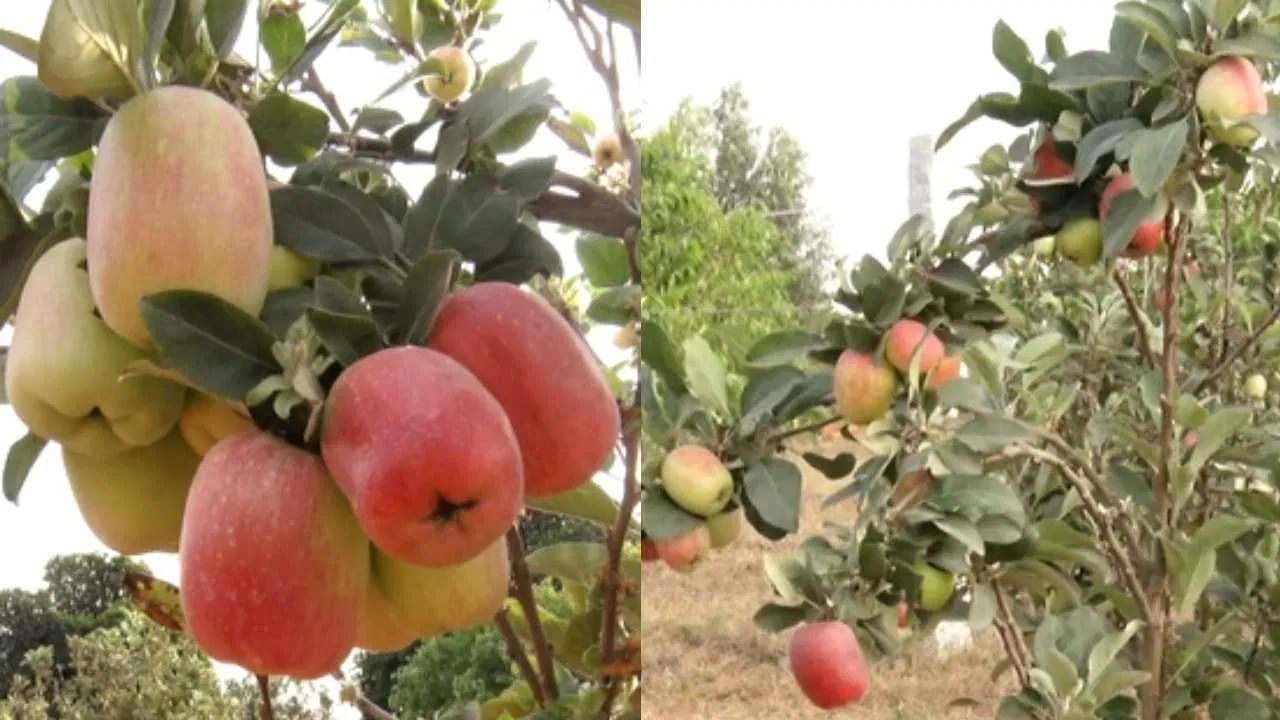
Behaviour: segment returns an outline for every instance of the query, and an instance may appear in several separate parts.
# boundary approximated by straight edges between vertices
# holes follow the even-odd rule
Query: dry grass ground
[[[994,716],[994,700],[1007,690],[992,683],[989,673],[1003,655],[994,633],[979,635],[968,649],[941,653],[928,640],[892,662],[873,667],[871,691],[861,704],[832,714],[811,706],[794,684],[787,668],[786,651],[789,634],[769,635],[753,627],[752,615],[771,594],[761,566],[762,554],[795,547],[795,536],[780,544],[769,543],[748,527],[736,544],[717,554],[690,576],[677,574],[658,563],[646,563],[643,579],[644,679],[644,717],[659,720],[803,720],[838,717],[866,720],[975,720]],[[840,486],[809,470],[805,477],[805,506],[802,512],[802,535],[820,528],[824,521],[848,522],[855,510],[848,504],[822,511],[821,500]],[[969,696],[985,703],[979,707],[947,711],[949,700]]]

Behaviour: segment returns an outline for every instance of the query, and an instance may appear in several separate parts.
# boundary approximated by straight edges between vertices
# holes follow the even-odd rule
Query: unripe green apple
[[[428,76],[424,81],[424,87],[433,98],[446,103],[454,101],[461,97],[470,85],[473,73],[471,60],[465,51],[455,46],[443,46],[434,50],[428,55],[428,59],[437,59],[443,64],[443,70],[440,74]]]
[[[705,523],[699,523],[695,528],[684,534],[655,541],[657,552],[664,563],[674,571],[686,574],[690,573],[709,556],[710,540],[709,532]]]
[[[623,151],[619,138],[615,135],[608,135],[600,138],[596,143],[593,149],[593,159],[595,163],[601,170],[605,170],[623,159]]]
[[[1268,386],[1267,380],[1260,374],[1252,374],[1246,380],[1246,392],[1251,399],[1257,400],[1261,400],[1265,398],[1267,392]]]
[[[733,543],[741,534],[743,523],[743,512],[740,507],[735,509],[715,515],[707,519],[707,524],[710,541],[710,548],[715,549],[721,549]]]
[[[110,328],[140,349],[151,349],[151,338],[140,312],[140,299],[159,291],[182,289],[209,292],[255,316],[263,305],[268,286],[273,228],[265,171],[255,138],[240,110],[213,93],[185,86],[166,86],[132,98],[113,114],[103,133],[93,170],[86,237],[90,285],[100,314]]]
[[[316,277],[320,268],[319,263],[280,245],[274,245],[271,250],[268,289],[272,291],[302,286]]]
[[[1085,217],[1071,219],[1061,228],[1056,237],[1057,250],[1062,255],[1081,265],[1092,265],[1102,257],[1102,247],[1101,226],[1097,219]]]
[[[661,471],[661,487],[675,503],[688,512],[704,517],[712,516],[721,512],[732,499],[734,487],[731,474],[716,455],[706,448],[696,445],[684,445],[671,450],[663,460]]]
[[[457,565],[438,567],[427,567],[403,562],[375,549],[371,560],[372,582],[377,584],[398,625],[410,634],[411,638],[424,638],[489,622],[502,607],[508,594],[509,576],[508,550],[505,538],[499,538],[477,555]]]
[[[913,572],[922,578],[919,606],[927,612],[936,612],[944,608],[951,599],[954,592],[955,578],[952,573],[938,569],[923,560],[918,560],[913,567]]]
[[[142,353],[111,331],[95,313],[88,275],[85,270],[86,244],[82,239],[70,239],[51,247],[36,261],[21,294],[14,322],[14,332],[5,370],[6,394],[16,414],[35,435],[58,442],[76,454],[104,456],[155,443],[170,432],[182,411],[186,388],[166,380],[141,374],[120,379],[123,369],[144,357]]]
[[[1204,71],[1197,84],[1195,98],[1197,107],[1203,116],[1210,135],[1219,142],[1238,147],[1248,147],[1258,138],[1258,130],[1244,120],[1250,116],[1268,114],[1268,103],[1260,75],[1250,59],[1238,56],[1229,56],[1220,60]]]
[[[913,356],[919,351],[918,370],[923,375],[929,373],[943,358],[945,349],[940,339],[930,331],[927,326],[918,321],[910,319],[900,319],[891,326],[886,337],[885,352],[890,364],[903,373],[908,373]]]
[[[886,363],[879,363],[872,355],[846,349],[839,358],[833,372],[833,384],[836,409],[850,422],[859,425],[865,425],[883,416],[892,405],[897,389],[897,375]]]
[[[1055,251],[1055,236],[1051,235],[1047,235],[1036,239],[1033,243],[1033,251],[1036,256],[1045,257],[1051,257]]]
[[[64,465],[73,494],[82,516],[96,537],[109,548],[126,555],[154,552],[174,552],[178,550],[185,504],[199,460],[176,430],[156,443],[105,457],[78,454],[64,447],[62,453]]]

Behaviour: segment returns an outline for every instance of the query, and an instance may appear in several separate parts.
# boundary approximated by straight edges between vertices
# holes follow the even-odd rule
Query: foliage
[[[531,509],[519,523],[521,535],[527,550],[531,552],[540,548],[564,542],[601,542],[605,539],[603,530],[599,525],[579,518]]]
[[[395,684],[389,699],[391,708],[406,717],[430,717],[432,713],[466,702],[484,700],[497,695],[511,684],[514,678],[510,670],[503,642],[496,631],[487,626],[450,633],[421,642],[405,663],[395,673]]]
[[[1280,707],[1274,670],[1280,658],[1273,614],[1280,542],[1274,473],[1280,462],[1274,390],[1255,401],[1244,392],[1246,376],[1278,372],[1274,262],[1280,241],[1273,215],[1277,133],[1274,116],[1242,118],[1263,136],[1254,147],[1224,145],[1218,122],[1195,106],[1196,82],[1217,57],[1245,55],[1271,77],[1280,52],[1272,2],[1119,2],[1108,49],[1070,53],[1060,32],[1050,32],[1042,64],[1007,24],[996,25],[992,45],[997,59],[1016,79],[1018,92],[984,94],[939,139],[940,145],[979,116],[1027,129],[1012,142],[987,149],[975,166],[977,183],[956,193],[972,199],[937,235],[914,217],[888,242],[887,263],[866,256],[834,297],[841,314],[819,334],[792,327],[754,340],[741,370],[647,325],[642,379],[646,438],[662,450],[694,441],[716,450],[734,473],[738,497],[757,531],[776,539],[796,530],[801,461],[843,485],[827,503],[858,502],[858,520],[807,538],[794,553],[766,556],[765,570],[778,596],[755,615],[758,626],[773,633],[810,620],[837,618],[855,627],[865,653],[876,659],[899,650],[895,608],[907,601],[913,626],[927,629],[951,611],[919,608],[922,579],[913,569],[922,561],[954,574],[975,630],[994,626],[1008,657],[999,670],[1016,674],[1018,690],[998,703],[999,720],[1272,717]],[[832,403],[830,365],[846,349],[880,355],[888,327],[908,316],[924,322],[965,364],[967,375],[938,389],[924,387],[917,357],[905,372],[893,408],[859,435],[870,456],[807,454],[800,460],[780,451],[799,411]],[[1137,188],[1117,195],[1101,225],[1102,262],[1080,266],[1031,251],[1037,238],[1054,235],[1069,219],[1097,217],[1101,192],[1117,169],[1132,173]],[[645,532],[656,540],[682,533],[702,522],[667,499],[657,480],[661,452],[646,456],[643,512]],[[1142,261],[1121,258],[1136,228],[1167,198],[1162,251]],[[1047,142],[1072,171],[1062,177],[1038,175],[1032,150]],[[727,387],[745,385],[737,403]]]

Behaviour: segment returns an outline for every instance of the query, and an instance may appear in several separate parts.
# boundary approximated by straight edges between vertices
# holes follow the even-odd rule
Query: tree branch
[[[602,609],[601,654],[602,665],[611,661],[616,650],[619,621],[619,601],[622,587],[625,581],[621,572],[621,557],[623,545],[631,524],[631,517],[639,497],[638,469],[639,457],[640,413],[638,406],[623,409],[622,415],[625,473],[623,493],[617,517],[608,537],[608,564],[604,580],[605,584]],[[606,680],[608,686],[600,715],[607,718],[620,682],[611,677]]]
[[[999,580],[993,578],[991,585],[997,604],[997,612],[996,625],[1007,654],[1010,658],[1018,675],[1021,687],[1026,687],[1029,683],[1029,673],[1032,662],[1030,652],[1013,615],[1008,598]]]
[[[504,608],[497,613],[494,619],[495,625],[504,640],[509,655],[517,666],[521,675],[530,688],[539,707],[545,707],[547,703],[546,697],[541,683],[525,651],[510,622],[508,610]]]
[[[766,440],[769,445],[794,436],[818,430],[830,424],[844,420],[843,415],[837,414],[825,419],[774,434]]]
[[[554,699],[558,697],[558,689],[551,652],[543,629],[524,554],[524,549],[518,527],[514,526],[506,533],[506,538],[513,577],[513,591],[524,612],[540,673],[543,691],[547,699]]]
[[[585,231],[616,237],[624,237],[628,231],[639,226],[640,216],[638,212],[617,196],[591,181],[559,170],[552,172],[551,187],[528,205],[528,209],[540,219]],[[392,162],[435,164],[435,153],[415,149],[397,150],[385,139],[333,133],[327,139],[327,145],[347,148],[352,156]]]
[[[1220,347],[1218,352],[1217,363],[1221,363],[1229,351],[1229,333],[1231,321],[1231,310],[1234,279],[1234,255],[1231,242],[1233,220],[1232,207],[1232,197],[1230,193],[1222,193],[1223,207],[1223,219],[1221,240],[1223,244],[1223,249],[1226,256],[1224,278],[1224,301],[1222,322],[1219,330],[1221,334]]]
[[[1136,331],[1138,348],[1141,354],[1148,364],[1154,369],[1157,365],[1156,359],[1151,349],[1147,328],[1132,291],[1117,266],[1112,272],[1112,276],[1121,293],[1133,322]]]
[[[258,674],[256,678],[261,700],[259,708],[259,714],[260,720],[274,720],[274,715],[271,700],[271,693],[269,683],[269,678],[265,675]]]
[[[353,705],[361,712],[364,717],[373,720],[399,720],[395,715],[377,705],[366,697],[356,685],[346,682],[344,673],[339,669],[330,675],[341,684],[340,699]]]
[[[1216,365],[1212,371],[1203,378],[1189,391],[1193,394],[1198,393],[1212,382],[1216,381],[1242,354],[1258,341],[1265,332],[1280,319],[1280,305],[1277,305],[1251,335],[1233,349]]]
[[[336,122],[343,133],[351,133],[351,126],[340,106],[335,95],[324,85],[314,67],[311,67],[303,76],[300,86],[301,90],[312,93],[318,97],[326,109]]]

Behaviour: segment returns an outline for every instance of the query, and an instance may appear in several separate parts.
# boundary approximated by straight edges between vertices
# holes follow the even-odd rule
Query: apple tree
[[[993,29],[994,58],[1012,75],[1010,89],[983,94],[937,139],[940,146],[974,120],[988,117],[1012,127],[1008,142],[988,149],[974,166],[975,184],[956,192],[969,203],[936,232],[917,216],[899,228],[881,259],[865,256],[833,297],[841,312],[820,335],[793,329],[759,339],[748,354],[742,393],[731,397],[723,361],[692,346],[674,347],[654,323],[644,325],[642,384],[646,440],[662,450],[700,445],[719,462],[693,464],[671,454],[645,458],[643,508],[645,545],[674,567],[688,569],[707,553],[706,518],[739,504],[760,534],[777,539],[797,530],[802,462],[842,485],[826,502],[857,502],[858,520],[808,537],[792,555],[767,557],[764,568],[778,596],[755,615],[760,628],[774,632],[805,624],[793,637],[790,662],[802,690],[822,708],[851,703],[876,688],[863,663],[899,649],[898,608],[905,605],[905,625],[927,629],[965,596],[974,629],[994,628],[1007,655],[996,670],[1016,677],[1016,692],[998,701],[997,718],[1271,718],[1280,712],[1276,623],[1278,420],[1274,392],[1278,345],[1275,261],[1280,240],[1274,215],[1277,128],[1265,87],[1280,59],[1279,9],[1269,0],[1118,2],[1107,48],[1074,50],[1057,30],[1046,35],[1043,60],[1004,22]],[[824,424],[853,422],[866,455],[785,454],[782,439],[816,426],[794,420],[812,408],[832,408]],[[728,481],[732,498],[706,505]]]
[[[352,650],[393,651],[425,637],[474,626],[496,627],[517,680],[496,697],[453,709],[452,717],[522,717],[567,712],[602,717],[639,717],[639,701],[638,421],[634,342],[608,365],[585,340],[592,326],[625,328],[639,316],[639,157],[619,66],[641,37],[638,1],[558,0],[542,11],[571,28],[610,105],[602,124],[561,106],[550,79],[527,77],[537,37],[509,57],[491,57],[482,43],[504,20],[496,0],[334,0],[306,5],[282,0],[52,0],[38,40],[4,30],[0,45],[32,62],[32,74],[4,79],[0,129],[0,316],[13,334],[0,356],[6,401],[28,431],[7,453],[2,489],[14,503],[39,453],[58,448],[81,516],[101,542],[120,553],[178,552],[180,587],[134,571],[125,588],[152,620],[190,636],[209,657],[249,669],[263,691],[262,717],[272,717],[269,676],[306,680],[336,674]],[[316,60],[336,45],[365,49],[365,61],[398,67],[399,79],[359,109],[324,85]],[[527,553],[517,527],[527,507],[600,525],[604,541],[559,542]],[[556,577],[570,598],[568,609],[540,607],[532,575]],[[567,278],[556,229],[568,232],[584,274]],[[374,717],[390,717],[347,683],[342,696]],[[529,152],[538,137],[564,149],[547,157]],[[590,169],[580,174],[556,166],[576,153]],[[604,491],[601,472],[621,485],[620,500]]]

